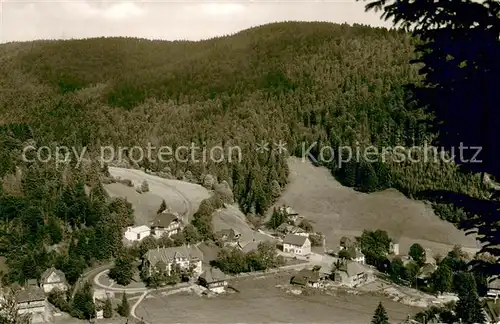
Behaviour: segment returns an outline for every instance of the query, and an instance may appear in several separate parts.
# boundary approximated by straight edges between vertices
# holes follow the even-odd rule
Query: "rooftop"
[[[20,303],[38,301],[42,301],[46,298],[44,293],[40,288],[36,287],[30,287],[28,288],[23,290],[18,293],[16,297],[17,302]]]
[[[365,268],[358,263],[353,261],[347,261],[343,266],[342,264],[339,270],[340,271],[347,273],[348,276],[351,277],[362,273],[365,272]]]
[[[56,267],[52,267],[47,269],[42,273],[41,277],[41,281],[42,283],[46,281],[50,276],[53,272],[54,273],[63,281],[65,281],[66,280],[65,275],[62,271],[55,268]]]
[[[179,219],[178,215],[172,213],[166,212],[155,215],[157,216],[155,218],[151,223],[151,227],[167,227],[174,221],[179,220]]]
[[[297,246],[303,246],[306,241],[309,238],[306,236],[291,234],[289,234],[284,238],[283,243]]]
[[[150,231],[150,229],[149,227],[145,225],[141,225],[141,226],[132,227],[128,227],[127,231],[130,232],[132,232],[138,234],[145,232]]]
[[[224,281],[229,279],[230,278],[219,269],[214,267],[211,267],[203,272],[199,277],[203,279],[208,283],[216,282],[220,281]]]
[[[159,248],[149,250],[145,253],[144,258],[150,262],[155,265],[157,262],[161,261],[167,264],[171,262],[176,258],[187,258],[191,260],[203,260],[203,253],[195,246],[188,246],[184,245],[179,247]]]

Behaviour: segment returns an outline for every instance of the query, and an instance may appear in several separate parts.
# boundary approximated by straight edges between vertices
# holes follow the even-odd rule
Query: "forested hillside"
[[[109,220],[105,216],[115,212],[123,215],[124,223],[128,213],[121,207],[100,205],[84,199],[82,192],[84,183],[100,192],[96,177],[97,166],[89,173],[69,167],[57,169],[38,163],[20,163],[21,149],[29,141],[38,146],[46,145],[87,146],[89,153],[98,153],[101,145],[126,146],[168,145],[174,148],[194,142],[201,146],[241,146],[243,154],[243,163],[142,163],[142,167],[164,172],[181,179],[188,175],[194,181],[200,181],[202,175],[211,174],[230,183],[243,212],[263,214],[286,184],[288,173],[285,156],[271,151],[264,155],[255,151],[256,144],[262,140],[270,142],[286,141],[289,152],[300,156],[303,144],[307,147],[314,141],[336,148],[345,145],[407,146],[420,145],[433,139],[421,122],[430,117],[405,103],[404,84],[419,82],[417,67],[410,66],[415,40],[403,32],[363,26],[289,22],[256,27],[231,36],[199,42],[172,42],[125,38],[110,38],[6,44],[0,47],[0,120],[4,125],[1,132],[0,173],[2,180],[1,222],[5,232],[20,231],[19,238],[39,234],[34,250],[59,242],[54,236],[75,236],[83,226],[90,227]],[[479,176],[457,174],[454,165],[442,163],[368,163],[362,161],[350,163],[341,168],[334,162],[326,164],[343,183],[367,192],[394,186],[410,196],[423,190],[444,188],[480,196]],[[74,211],[78,203],[89,207],[88,219],[72,219],[79,216]],[[61,204],[69,204],[70,211],[60,212]],[[31,244],[29,240],[16,243],[20,248]],[[96,207],[106,211],[94,217]],[[12,280],[21,280],[24,275],[20,274]],[[24,256],[19,262],[29,263]]]

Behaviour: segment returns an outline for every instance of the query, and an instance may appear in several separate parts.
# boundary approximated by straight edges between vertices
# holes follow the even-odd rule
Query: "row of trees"
[[[277,267],[284,264],[283,258],[278,256],[277,254],[275,245],[269,242],[260,242],[256,250],[250,251],[246,253],[241,250],[236,248],[222,249],[216,259],[210,264],[220,269],[225,273],[234,274],[256,271],[259,271]]]

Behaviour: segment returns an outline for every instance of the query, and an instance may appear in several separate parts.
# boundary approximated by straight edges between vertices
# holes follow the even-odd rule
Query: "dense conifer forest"
[[[385,147],[422,145],[435,139],[423,123],[432,117],[407,103],[404,85],[419,82],[418,68],[409,64],[417,41],[405,32],[357,25],[288,22],[267,25],[246,30],[234,35],[200,42],[176,41],[172,42],[127,38],[104,38],[7,44],[0,46],[0,139],[2,149],[0,153],[0,224],[3,235],[1,248],[10,270],[4,280],[22,282],[29,277],[36,277],[48,266],[54,264],[65,271],[70,280],[76,280],[86,264],[116,256],[120,245],[120,229],[130,223],[132,210],[126,201],[108,199],[99,180],[102,172],[98,163],[59,165],[21,161],[22,148],[29,144],[37,147],[63,145],[79,149],[86,147],[89,158],[97,156],[101,146],[178,146],[192,143],[209,148],[216,145],[242,147],[242,163],[216,163],[174,162],[166,164],[144,161],[137,166],[167,174],[175,178],[200,182],[207,173],[229,183],[242,212],[262,215],[267,211],[277,194],[286,186],[288,174],[286,156],[271,150],[263,154],[255,150],[257,143],[286,141],[289,154],[301,156],[303,147],[318,143],[311,153],[319,159],[321,146]],[[344,184],[368,192],[393,187],[416,199],[421,191],[446,189],[475,196],[483,195],[479,175],[458,173],[454,164],[441,162],[353,161],[341,166],[334,161],[322,163]],[[441,205],[439,209],[444,218],[456,222],[461,214],[450,207]]]

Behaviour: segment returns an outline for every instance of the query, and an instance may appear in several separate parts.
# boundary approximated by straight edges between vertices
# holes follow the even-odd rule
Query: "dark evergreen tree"
[[[478,297],[476,284],[475,279],[472,273],[464,272],[460,274],[459,280],[462,288],[458,290],[459,301],[457,303],[455,308],[455,312],[457,320],[466,323],[486,323],[482,304]]]
[[[389,323],[388,319],[389,320],[387,313],[381,302],[380,302],[376,309],[373,317],[371,321],[372,324],[387,324]]]
[[[108,298],[107,298],[104,306],[103,313],[103,317],[106,318],[111,318],[113,316],[113,312],[111,300]]]
[[[123,252],[115,261],[115,266],[109,271],[109,277],[114,280],[120,285],[126,286],[130,284],[133,278],[134,272],[134,261],[132,257],[127,253]]]
[[[95,318],[95,306],[93,301],[93,297],[92,288],[89,282],[85,282],[82,288],[76,292],[71,303],[71,315],[80,319],[88,319]]]
[[[118,308],[118,313],[123,317],[128,317],[130,314],[130,308],[127,297],[125,291],[122,296],[122,300],[121,303]]]
[[[163,211],[167,210],[167,206],[165,200],[163,199],[161,204],[157,212],[157,214],[161,214]]]

